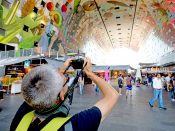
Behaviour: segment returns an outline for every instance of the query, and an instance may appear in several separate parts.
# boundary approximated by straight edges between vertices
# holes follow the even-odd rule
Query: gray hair
[[[34,108],[34,110],[38,111],[39,112],[45,111],[55,103],[57,99],[59,93],[63,87],[64,81],[63,77],[55,70],[50,67],[51,66],[45,65],[41,65],[43,66],[39,66],[33,69],[27,74],[24,77],[22,83],[22,93],[23,97],[28,104]]]

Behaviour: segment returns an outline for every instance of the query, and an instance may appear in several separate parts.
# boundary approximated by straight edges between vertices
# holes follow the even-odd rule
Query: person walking
[[[120,73],[118,80],[119,92],[120,95],[122,95],[123,80],[122,75]]]
[[[170,86],[171,74],[167,74],[169,75],[164,79],[166,79],[167,89],[168,93],[170,90]]]
[[[161,75],[159,74],[157,74],[157,78],[156,76],[153,80],[154,96],[153,97],[149,102],[150,107],[153,107],[155,101],[158,99],[159,104],[159,108],[162,109],[166,110],[167,108],[164,107],[163,98],[162,94],[163,84],[161,79]]]
[[[126,89],[126,100],[128,97],[128,95],[132,96],[132,81],[131,83],[132,79],[130,74],[129,73],[126,79],[126,86],[127,84]]]
[[[84,79],[82,75],[81,78],[80,76],[78,80],[79,84],[79,89],[81,96],[83,93],[84,83]]]
[[[148,87],[152,87],[153,79],[152,81],[152,76],[151,73],[148,77]]]
[[[173,82],[175,79],[174,75],[173,77],[171,77],[169,89],[170,91],[171,101],[175,101],[175,96],[174,89],[174,85],[175,83]]]

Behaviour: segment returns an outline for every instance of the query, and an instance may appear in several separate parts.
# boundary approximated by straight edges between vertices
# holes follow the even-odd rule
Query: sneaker
[[[175,99],[170,99],[173,101],[175,101]]]
[[[152,108],[154,106],[150,104],[151,103],[149,102],[150,107]]]
[[[167,110],[167,108],[163,107],[159,107],[160,109]]]

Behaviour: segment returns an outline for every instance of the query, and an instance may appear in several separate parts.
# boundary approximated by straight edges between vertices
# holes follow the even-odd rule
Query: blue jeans
[[[153,105],[156,99],[157,100],[158,98],[159,106],[160,107],[164,107],[162,94],[162,90],[154,89],[154,97],[149,101],[151,105]]]
[[[98,93],[99,93],[99,87],[97,85],[95,88],[95,92]]]
[[[174,86],[170,91],[170,93],[171,99],[175,99],[174,88]]]
[[[81,96],[83,93],[83,84],[79,84],[79,89]]]

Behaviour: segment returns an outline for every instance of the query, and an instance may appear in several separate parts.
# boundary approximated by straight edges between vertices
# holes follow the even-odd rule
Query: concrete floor
[[[155,106],[151,109],[148,104],[149,99],[151,98],[153,94],[151,88],[148,88],[144,86],[141,87],[134,87],[133,92],[133,96],[130,98],[126,99],[125,95],[120,96],[119,102],[110,115],[99,127],[99,131],[175,131],[175,102],[171,102],[169,99],[169,95],[168,93],[164,91],[163,98],[164,96],[164,102],[167,108],[167,110],[160,110],[155,102]],[[20,95],[5,95],[5,99],[4,101],[0,103],[0,108],[4,109],[0,112],[0,131],[8,131],[12,119],[18,108],[22,102],[22,99]],[[87,87],[83,95],[79,95],[78,91],[76,88],[74,97],[73,104],[71,107],[71,114],[73,114],[90,107],[101,97],[100,95],[96,95],[93,88],[91,87]],[[124,87],[123,90],[125,90]]]

